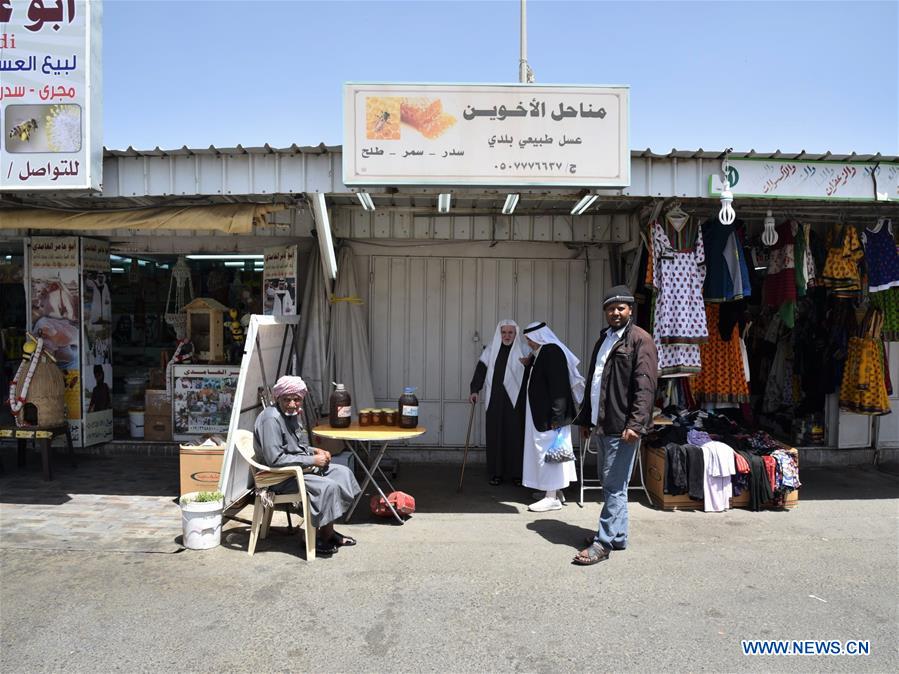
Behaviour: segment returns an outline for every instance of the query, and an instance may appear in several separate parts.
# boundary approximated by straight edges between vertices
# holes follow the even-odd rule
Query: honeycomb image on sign
[[[413,128],[429,139],[435,139],[455,124],[456,118],[443,112],[441,99],[431,99],[423,97],[408,98],[394,97],[366,97],[366,138],[370,140],[399,140],[401,133],[401,122]]]
[[[400,140],[400,119],[401,97],[366,97],[366,138],[370,140]]]
[[[428,139],[435,139],[456,123],[456,118],[443,112],[441,99],[432,100],[424,97],[419,98],[403,98],[401,106],[401,120],[417,130]]]

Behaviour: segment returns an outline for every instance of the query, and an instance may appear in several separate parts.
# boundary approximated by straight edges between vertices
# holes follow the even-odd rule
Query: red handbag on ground
[[[372,513],[377,516],[384,517],[391,517],[392,514],[387,504],[388,501],[401,515],[410,515],[414,513],[415,509],[415,499],[410,495],[400,491],[395,491],[388,494],[386,503],[381,495],[375,494],[370,501],[370,508]]]

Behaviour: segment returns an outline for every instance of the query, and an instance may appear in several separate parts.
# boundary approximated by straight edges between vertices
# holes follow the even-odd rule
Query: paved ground
[[[523,511],[529,493],[513,487],[490,488],[471,470],[463,497],[455,493],[456,467],[402,464],[397,485],[416,495],[420,511],[403,527],[365,518],[339,529],[360,539],[357,547],[307,565],[296,537],[277,527],[252,558],[246,555],[247,526],[231,521],[219,549],[173,554],[111,552],[106,540],[89,549],[63,550],[76,536],[54,550],[8,538],[22,528],[14,522],[22,496],[14,474],[0,480],[0,569],[0,667],[5,672],[70,671],[562,671],[899,671],[897,592],[899,577],[899,477],[869,469],[805,470],[801,505],[791,512],[660,512],[632,499],[632,547],[598,566],[582,568],[568,564],[578,541],[596,525],[597,503],[539,515]],[[152,474],[161,484],[177,473],[175,460],[121,458],[85,460],[76,472],[89,482],[94,467],[108,475],[99,494],[125,499],[169,498],[174,494],[146,488],[116,489],[114,475]],[[870,656],[742,656],[740,639],[869,639]],[[77,491],[79,482],[61,467],[71,500],[41,512],[48,522],[60,522],[56,514],[86,499],[90,490]],[[180,525],[175,507],[161,534]],[[33,501],[45,485],[31,487]]]

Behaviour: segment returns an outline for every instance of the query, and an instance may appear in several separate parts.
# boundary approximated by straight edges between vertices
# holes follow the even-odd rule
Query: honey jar
[[[383,425],[388,426],[396,426],[396,409],[382,409],[382,421]]]
[[[377,426],[382,425],[382,409],[372,409],[368,411],[370,411],[371,419],[371,425]]]
[[[372,423],[372,418],[371,411],[368,407],[364,409],[360,409],[359,414],[359,426],[370,426]]]

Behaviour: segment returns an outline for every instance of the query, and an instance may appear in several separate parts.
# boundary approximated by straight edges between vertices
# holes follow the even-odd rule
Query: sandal
[[[489,484],[492,486],[498,486],[502,484],[502,478],[498,476],[494,476],[489,480]]]
[[[346,536],[334,530],[334,534],[331,540],[331,544],[337,547],[351,546],[355,546],[358,542],[352,537]]]
[[[581,551],[573,558],[572,563],[578,565],[593,565],[608,559],[610,554],[609,550],[598,544],[594,543],[583,551]]]
[[[595,536],[591,535],[586,537],[585,537],[583,542],[585,546],[589,546],[596,543]],[[611,546],[611,550],[616,551],[623,551],[627,548],[618,546],[614,544]]]
[[[315,546],[316,556],[320,555],[329,556],[338,553],[338,546],[333,543],[317,540]]]

